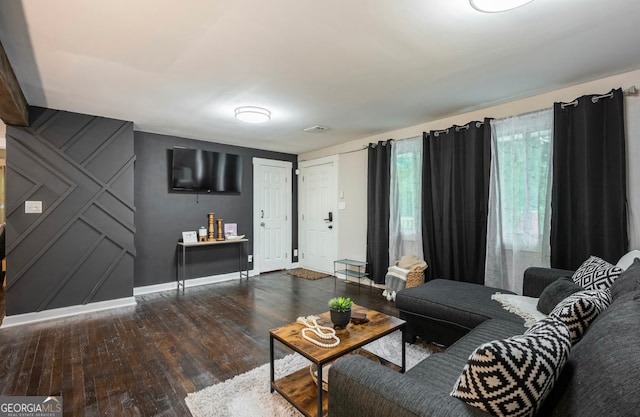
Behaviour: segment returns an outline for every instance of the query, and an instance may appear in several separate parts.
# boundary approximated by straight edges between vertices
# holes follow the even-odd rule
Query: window
[[[550,266],[550,241],[549,237],[551,209],[551,162],[553,127],[553,111],[548,109],[532,113],[491,121],[491,136],[492,153],[487,234],[487,246],[485,276],[485,285],[507,289],[518,292],[522,291],[522,278],[525,269],[531,266]]]
[[[392,147],[391,164],[390,209],[390,234],[389,261],[392,262],[407,254],[412,254],[420,258],[423,258],[422,242],[421,213],[422,151],[422,137],[395,141]]]
[[[502,214],[503,219],[502,230],[504,242],[507,247],[513,247],[516,240],[521,249],[540,251],[544,230],[544,224],[547,207],[547,194],[549,183],[549,174],[552,130],[546,129],[522,133],[509,134],[497,137],[497,155],[499,163],[499,180]]]

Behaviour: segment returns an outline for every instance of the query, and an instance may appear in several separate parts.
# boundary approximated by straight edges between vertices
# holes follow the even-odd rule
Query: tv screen
[[[242,156],[226,153],[192,149],[178,148],[173,148],[172,157],[172,189],[178,191],[222,192],[237,193],[241,192],[242,184]]]

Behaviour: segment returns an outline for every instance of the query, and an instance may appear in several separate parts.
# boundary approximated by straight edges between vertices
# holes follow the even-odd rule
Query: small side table
[[[361,279],[367,277],[366,268],[367,262],[355,260],[346,258],[334,261],[334,292],[336,287],[337,274],[343,274],[345,277],[345,283],[349,282],[348,278],[351,277],[358,278],[358,288],[360,292]],[[370,280],[370,291],[372,286],[372,282]]]

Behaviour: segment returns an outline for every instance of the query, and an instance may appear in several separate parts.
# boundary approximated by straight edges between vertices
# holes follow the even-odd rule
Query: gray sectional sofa
[[[343,359],[330,368],[329,412],[332,417],[437,417],[489,416],[489,414],[449,395],[473,351],[483,343],[522,334],[526,329],[521,318],[504,310],[498,303],[490,299],[492,293],[505,291],[469,284],[446,281],[432,281],[421,286],[407,289],[397,294],[397,303],[401,317],[407,320],[410,340],[417,336],[450,346],[445,352],[433,354],[405,373],[401,374],[357,355]],[[537,416],[569,417],[640,416],[640,277],[626,283],[623,291],[611,289],[614,296],[612,303],[589,327],[583,338],[571,349],[568,361]],[[525,272],[523,294],[537,298],[547,285],[560,277],[569,275],[573,272],[546,268],[530,268]]]

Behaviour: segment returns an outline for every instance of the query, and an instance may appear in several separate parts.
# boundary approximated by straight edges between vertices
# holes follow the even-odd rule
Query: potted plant
[[[328,305],[329,307],[331,320],[334,325],[334,328],[340,327],[341,328],[345,328],[349,322],[351,318],[351,308],[354,302],[348,297],[336,297],[329,300]]]

